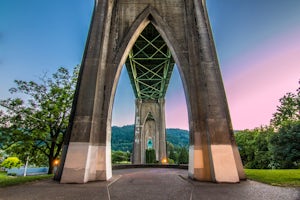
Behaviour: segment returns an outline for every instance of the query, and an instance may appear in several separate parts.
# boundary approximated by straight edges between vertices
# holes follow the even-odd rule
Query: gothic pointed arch
[[[121,69],[127,58],[128,54],[139,35],[148,24],[152,23],[167,44],[178,66],[186,97],[190,131],[189,164],[189,177],[199,180],[219,182],[237,182],[244,177],[241,160],[233,138],[230,117],[224,89],[216,55],[214,51],[214,45],[205,8],[205,1],[191,0],[183,0],[161,1],[154,0],[132,1],[116,1],[104,0],[95,2],[95,8],[86,50],[83,60],[81,78],[75,98],[73,110],[74,116],[71,123],[70,143],[65,144],[66,157],[61,179],[62,183],[83,183],[96,180],[108,180],[112,175],[111,160],[111,119],[114,96]],[[158,105],[153,104],[152,106],[164,107],[164,99],[157,99]],[[160,115],[164,117],[163,109],[159,109]],[[160,132],[164,129],[165,125],[160,125]],[[160,147],[165,148],[164,143],[159,143]],[[159,152],[159,156],[163,156],[163,152]],[[139,112],[144,108],[139,107]],[[159,141],[165,141],[165,137]],[[139,138],[134,138],[138,142]],[[141,156],[137,156],[141,161]]]
[[[127,58],[129,52],[133,46],[138,37],[148,24],[152,23],[161,35],[164,40],[167,44],[168,47],[171,51],[175,61],[178,66],[180,73],[181,79],[186,93],[186,77],[182,72],[181,68],[188,65],[188,61],[186,57],[179,51],[183,48],[179,43],[173,36],[173,34],[169,26],[164,20],[159,13],[153,6],[149,5],[139,14],[132,24],[124,37],[120,41],[120,47],[117,51],[114,58],[118,63],[119,68],[121,68]],[[118,71],[117,73],[116,80],[118,80]],[[114,84],[117,85],[116,81]]]

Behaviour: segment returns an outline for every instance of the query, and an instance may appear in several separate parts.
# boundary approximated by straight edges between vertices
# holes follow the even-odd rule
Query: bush
[[[7,169],[10,169],[16,167],[18,168],[22,166],[24,164],[16,157],[10,157],[6,158],[1,164],[1,167],[3,167]]]
[[[281,125],[283,126],[279,129],[278,133],[273,134],[273,135],[270,140],[271,146],[271,150],[275,164],[277,164],[276,168],[287,169],[293,169],[299,168],[300,164],[300,121],[296,122],[291,122]]]
[[[130,155],[132,155],[128,152],[118,151],[112,151],[111,158],[112,156],[112,162],[113,164],[120,163],[126,163],[130,162]]]
[[[156,163],[156,159],[155,150],[153,149],[146,149],[146,163],[152,164],[150,163]]]
[[[245,168],[254,169],[265,169],[272,168],[270,164],[272,160],[270,159],[272,158],[270,150],[269,139],[274,133],[272,128],[266,127],[260,127],[262,128],[257,128],[253,130],[248,130],[240,131],[235,134],[236,143],[237,143],[242,161],[245,167]]]
[[[186,147],[182,147],[180,150],[178,157],[178,164],[188,164],[189,160],[189,156],[188,151]]]
[[[169,158],[168,159],[168,164],[175,164],[175,161],[173,159]]]

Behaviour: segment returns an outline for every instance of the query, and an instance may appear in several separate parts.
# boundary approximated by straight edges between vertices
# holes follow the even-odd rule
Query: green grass
[[[22,176],[7,176],[6,172],[0,171],[0,187],[4,187],[9,186],[21,184],[28,182],[36,181],[38,180],[49,179],[53,177],[53,175],[41,175],[21,177]]]
[[[276,186],[283,186],[296,187],[300,187],[300,169],[296,169],[276,170],[272,170],[252,169],[245,169],[245,173],[246,173],[248,179],[254,180],[256,181],[265,183]]]

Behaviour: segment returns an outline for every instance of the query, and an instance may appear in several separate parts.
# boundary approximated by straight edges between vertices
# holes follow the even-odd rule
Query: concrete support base
[[[62,176],[61,179],[61,183],[85,183],[89,181],[104,180],[109,180],[112,176],[112,172],[110,158],[105,157],[110,155],[110,147],[108,148],[104,146],[95,146],[88,143],[74,142],[69,143],[69,152],[67,155]]]
[[[231,183],[236,183],[240,181],[240,179],[238,171],[238,167],[235,162],[233,151],[231,145],[210,145],[210,151],[211,151],[210,155],[205,155],[205,151],[201,148],[195,148],[192,144],[189,149],[189,166],[188,173],[190,178],[195,179],[201,181],[226,182]],[[205,157],[209,156],[209,161],[205,161]]]

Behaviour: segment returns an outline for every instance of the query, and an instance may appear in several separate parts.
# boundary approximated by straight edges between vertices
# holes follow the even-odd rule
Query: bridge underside
[[[168,47],[166,43],[163,39],[159,33],[151,23],[149,23],[140,35],[136,41],[129,54],[128,58],[126,62],[126,66],[136,98],[142,100],[155,100],[166,97],[165,95],[172,72],[174,65],[174,61],[171,52]]]
[[[174,61],[170,50],[160,34],[153,25],[152,23],[149,23],[138,37],[129,53],[126,63],[126,66],[131,82],[136,97],[135,132],[134,137],[133,160],[132,160],[134,164],[142,164],[146,163],[146,149],[153,149],[155,152],[156,161],[161,163],[167,159],[165,129],[165,101],[164,99],[171,76],[174,65]]]
[[[160,126],[155,125],[154,121],[161,123],[164,119],[164,97],[175,60],[179,70],[185,92],[188,111],[190,136],[189,159],[189,177],[202,181],[225,182],[237,182],[245,177],[239,153],[234,139],[226,97],[219,68],[212,35],[204,1],[194,0],[167,0],[161,1],[155,0],[131,1],[127,0],[121,1],[97,0],[95,6],[93,18],[83,60],[70,121],[70,125],[66,139],[59,172],[56,178],[63,183],[83,183],[96,180],[107,180],[112,176],[111,165],[111,123],[113,102],[119,76],[122,66],[126,63],[137,98],[136,105],[136,134],[140,136],[136,140],[136,148],[145,148],[150,140],[155,146],[164,146],[161,142],[164,138],[158,138],[157,133],[164,129],[164,124]],[[136,156],[137,162],[143,162],[143,155]],[[153,103],[145,108],[139,105],[147,102]],[[163,154],[163,149],[156,154],[159,160]],[[149,140],[141,143],[141,136]],[[138,129],[148,130],[139,134]],[[157,30],[161,36],[153,34]]]

